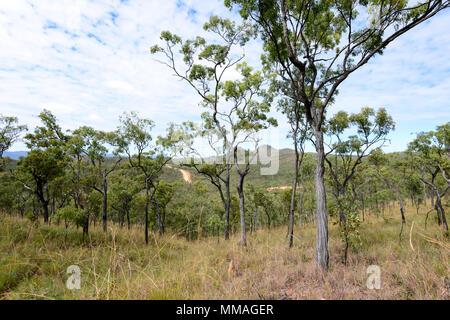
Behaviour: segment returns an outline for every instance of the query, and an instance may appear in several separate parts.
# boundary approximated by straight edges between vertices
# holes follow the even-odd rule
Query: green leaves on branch
[[[0,113],[0,159],[4,158],[3,157],[3,153],[11,147],[14,142],[18,139],[21,132],[26,130],[28,128],[24,125],[19,125],[17,117],[13,117],[3,116]]]
[[[361,108],[361,112],[349,115],[344,111],[337,112],[327,123],[324,129],[326,135],[337,138],[337,141],[332,144],[332,149],[338,154],[349,154],[353,152],[359,154],[379,142],[384,143],[388,134],[395,129],[395,124],[391,116],[387,114],[386,109],[380,108],[376,113],[371,107]],[[356,130],[356,135],[349,136],[347,140],[343,139],[344,132],[349,129]]]

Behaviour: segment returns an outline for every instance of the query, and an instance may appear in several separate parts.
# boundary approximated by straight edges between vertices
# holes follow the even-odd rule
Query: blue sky
[[[75,0],[32,1],[18,0],[0,0],[0,114],[14,115],[31,128],[38,124],[37,114],[44,108],[50,109],[57,117],[64,128],[73,129],[82,125],[89,125],[102,130],[113,130],[118,124],[118,117],[125,111],[134,110],[156,122],[155,133],[162,134],[169,122],[181,122],[187,120],[199,120],[199,100],[191,88],[175,79],[167,68],[157,63],[149,53],[149,47],[157,42],[161,30],[170,30],[187,39],[203,33],[202,25],[212,14],[239,19],[225,8],[222,1],[178,0]],[[415,132],[430,130],[450,120],[450,10],[447,10],[398,39],[384,53],[350,76],[341,87],[335,105],[330,108],[330,115],[340,109],[356,113],[362,106],[385,107],[394,118],[397,129],[390,137],[392,142],[385,151],[403,151]],[[249,65],[258,66],[261,44],[254,40],[245,50]],[[287,129],[282,116],[275,114],[280,120],[279,147],[290,147],[290,142],[284,139]],[[11,150],[25,150],[24,144],[19,141]]]

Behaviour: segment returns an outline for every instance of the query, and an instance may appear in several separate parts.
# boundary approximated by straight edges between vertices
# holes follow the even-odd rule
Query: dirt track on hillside
[[[177,168],[173,168],[171,165],[167,165],[168,168],[173,169],[179,171],[182,175],[183,180],[188,183],[190,184],[192,183],[191,174],[189,171],[183,169]]]

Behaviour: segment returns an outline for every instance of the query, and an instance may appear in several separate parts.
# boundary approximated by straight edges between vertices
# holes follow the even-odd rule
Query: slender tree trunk
[[[229,225],[230,211],[231,201],[230,182],[229,178],[230,176],[230,170],[231,169],[227,168],[227,178],[225,182],[226,195],[225,204],[225,227],[224,236],[225,240],[229,240]]]
[[[378,196],[378,192],[376,186],[374,187],[375,199],[375,209],[377,217],[379,216],[379,212],[378,208],[379,210]]]
[[[55,213],[55,197],[52,197],[51,213],[51,215],[52,217]]]
[[[325,167],[324,169],[325,155],[323,141],[323,133],[319,130],[315,129],[315,140],[317,156],[317,160],[315,174],[316,198],[316,225],[317,229],[316,236],[316,262],[318,266],[324,270],[328,270],[329,257],[328,248],[328,221],[326,199],[326,193],[324,179],[324,175]]]
[[[434,193],[432,190],[431,195],[431,205],[433,208],[435,204],[434,197]]]
[[[271,228],[271,220],[270,215],[267,209],[265,209],[266,217],[267,215],[268,226],[268,230],[272,229]]]
[[[107,232],[107,180],[105,174],[103,177],[103,218],[102,216],[103,222],[103,231],[106,232]]]
[[[127,224],[128,231],[129,229],[130,231],[130,220],[129,211],[130,210],[126,209]]]
[[[426,189],[426,185],[422,180],[423,187],[424,203],[425,208],[427,204],[427,194]]]
[[[189,231],[190,221],[188,218],[186,228],[186,240],[189,241]]]
[[[365,220],[365,201],[363,193],[362,195],[362,199],[361,197],[362,203],[362,213],[363,223]]]
[[[26,204],[26,200],[22,199],[22,202],[20,208],[20,213],[22,218],[24,217],[24,213]]]
[[[42,200],[43,211],[44,217],[44,223],[48,225],[49,223],[49,215],[48,202],[50,201],[46,200]]]
[[[160,203],[156,200],[158,199],[153,199],[153,202],[155,206],[155,210],[157,215],[158,229],[158,233],[160,237],[163,235],[163,227],[161,214],[159,204]]]
[[[88,236],[89,228],[89,224],[90,216],[88,213],[85,218],[84,224],[83,227],[83,236],[82,238],[84,242],[85,236]]]
[[[245,175],[240,174],[239,183],[237,187],[238,192],[240,201],[240,207],[241,237],[241,241],[243,246],[247,245],[246,237],[246,233],[245,212],[245,203],[243,187],[245,176]]]
[[[149,185],[147,177],[146,179],[146,194],[145,211],[145,241],[147,245],[148,243],[148,218],[149,200]]]
[[[119,212],[119,224],[120,228],[123,228],[125,220],[125,210],[126,209],[122,208],[121,209]]]
[[[403,227],[406,223],[405,214],[405,208],[403,200],[401,197],[401,196],[398,191],[397,194],[399,200],[400,206],[401,217],[402,221],[401,224],[401,228],[399,236],[400,242],[402,238],[402,236]]]
[[[448,232],[448,227],[443,206],[442,207],[441,197],[436,189],[436,207],[439,209],[436,211],[440,211],[440,217],[445,231]]]
[[[339,210],[339,220],[340,224],[345,226],[346,222],[346,215],[342,208],[342,206]],[[341,198],[341,200],[343,200],[345,196],[345,187],[343,186],[341,186],[338,191],[338,196],[342,197]]]
[[[293,187],[291,197],[289,215],[289,247],[290,249],[293,245],[293,236],[294,220],[295,200],[299,168],[299,154],[296,142],[295,144],[295,174],[293,183]],[[296,141],[296,137],[295,140]]]
[[[304,219],[307,219],[307,211],[306,213],[303,207],[303,205],[305,192],[304,183],[304,178],[302,173],[300,176],[300,184],[299,184],[301,191],[299,195],[299,204],[300,222],[303,216]],[[299,172],[301,167],[300,165]]]

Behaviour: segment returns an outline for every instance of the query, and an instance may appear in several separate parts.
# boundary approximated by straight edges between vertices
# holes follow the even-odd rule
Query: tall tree
[[[179,137],[175,136],[173,130],[174,126],[169,127],[166,137],[158,136],[154,144],[151,132],[154,126],[154,122],[150,119],[140,118],[137,113],[133,112],[128,114],[126,113],[120,118],[121,124],[117,131],[117,137],[118,153],[125,153],[128,159],[130,166],[140,171],[144,180],[145,190],[145,240],[148,245],[149,214],[149,206],[151,201],[154,204],[157,215],[157,219],[159,235],[162,235],[163,231],[162,218],[159,206],[158,200],[155,196],[159,183],[159,177],[163,168],[172,158],[174,153],[172,150],[178,150],[176,145],[179,141]]]
[[[275,120],[267,117],[271,100],[271,96],[264,90],[264,78],[260,72],[253,72],[252,68],[241,62],[245,54],[235,54],[252,37],[252,29],[246,24],[236,26],[232,21],[213,16],[204,26],[205,30],[213,33],[218,40],[214,42],[209,43],[202,37],[184,41],[178,36],[167,31],[163,31],[160,38],[164,43],[164,47],[156,45],[150,48],[152,54],[162,53],[165,59],[162,63],[172,69],[177,77],[186,82],[201,96],[201,105],[207,110],[202,113],[203,124],[202,129],[213,132],[217,139],[213,148],[220,151],[224,166],[213,170],[197,170],[208,176],[219,191],[226,198],[224,203],[225,209],[225,239],[229,238],[229,213],[231,200],[230,185],[230,172],[233,162],[240,178],[237,187],[240,199],[241,217],[242,244],[246,246],[245,223],[244,194],[243,190],[245,177],[249,170],[249,162],[245,160],[242,167],[237,163],[239,146],[248,142],[255,132],[275,124]],[[235,81],[225,80],[231,72],[238,70],[241,79]],[[225,188],[225,196],[220,189],[222,182]],[[180,66],[178,61],[183,61],[184,65]]]
[[[294,216],[296,196],[299,176],[301,174],[305,151],[305,142],[311,138],[309,127],[306,121],[304,107],[297,101],[287,98],[279,100],[279,110],[286,116],[290,129],[288,137],[292,139],[294,146],[295,161],[294,162],[294,175],[291,193],[289,213],[289,247],[293,247],[294,223]],[[285,97],[289,94],[285,92]],[[283,90],[289,90],[287,87]],[[299,203],[301,206],[301,199]]]
[[[299,0],[225,0],[225,5],[230,8],[236,7],[243,18],[248,21],[252,21],[261,35],[268,58],[278,63],[279,74],[295,84],[292,97],[302,103],[305,107],[307,120],[314,134],[317,156],[317,161],[315,181],[316,187],[316,220],[317,224],[316,243],[316,262],[321,268],[327,270],[329,258],[328,249],[328,223],[324,174],[325,153],[323,142],[323,127],[326,109],[331,104],[339,86],[351,74],[367,63],[373,57],[381,53],[392,42],[400,36],[450,6],[450,1],[432,0],[422,2],[400,1],[319,0],[315,1]],[[368,14],[371,23],[365,25],[360,17],[364,13]]]
[[[178,183],[169,183],[162,180],[161,180],[158,186],[158,188],[155,194],[155,198],[157,199],[159,208],[161,213],[161,217],[160,221],[162,228],[162,233],[166,232],[165,231],[166,214],[166,210],[167,206],[172,199],[178,186]]]
[[[50,200],[49,187],[51,181],[63,175],[66,164],[67,158],[64,151],[64,145],[68,139],[58,124],[54,115],[49,110],[45,110],[38,115],[44,125],[35,128],[34,133],[30,133],[25,136],[26,144],[31,150],[25,158],[19,161],[19,171],[30,179],[22,179],[20,174],[15,177],[22,182],[26,188],[32,191],[37,197],[43,209],[45,223],[49,223],[49,204]]]
[[[388,115],[384,108],[380,108],[376,113],[372,108],[367,107],[362,109],[360,113],[348,115],[346,111],[338,111],[327,123],[325,129],[325,133],[329,140],[325,143],[328,148],[325,159],[328,165],[334,191],[336,198],[344,197],[348,190],[349,183],[355,174],[357,167],[361,164],[363,159],[374,149],[382,147],[387,140],[387,136],[395,126],[392,117]],[[345,213],[341,210],[339,213],[340,221],[345,226]],[[345,137],[349,130],[356,129],[356,134]]]
[[[422,132],[418,134],[416,139],[409,144],[409,149],[419,154],[416,158],[420,172],[420,178],[423,183],[431,187],[432,192],[436,199],[434,206],[438,219],[438,223],[443,225],[445,231],[448,232],[448,227],[444,207],[441,200],[450,188],[450,121],[445,124],[437,127],[436,131]],[[439,187],[439,179],[442,179],[441,187]]]
[[[103,212],[102,216],[103,230],[105,232],[107,231],[108,201],[108,176],[115,170],[122,159],[114,149],[115,158],[109,158],[107,155],[108,150],[107,145],[112,146],[116,144],[118,139],[115,133],[109,133],[96,130],[90,127],[82,127],[74,131],[74,135],[78,136],[85,142],[82,151],[83,155],[88,158],[90,173],[90,186],[102,195],[103,199]]]
[[[111,187],[112,197],[112,202],[111,206],[118,211],[119,215],[119,223],[122,228],[124,221],[125,217],[127,221],[127,228],[130,229],[131,224],[130,220],[130,216],[131,204],[136,195],[143,189],[139,184],[137,175],[135,170],[130,170],[130,168],[123,167],[115,172],[111,179],[112,183]]]

